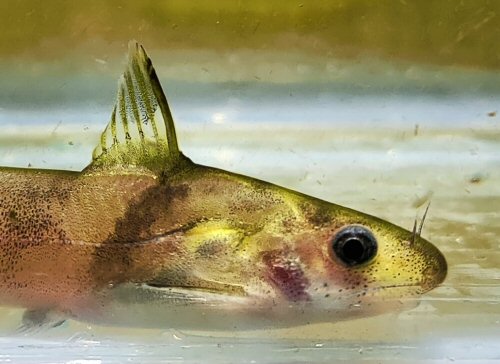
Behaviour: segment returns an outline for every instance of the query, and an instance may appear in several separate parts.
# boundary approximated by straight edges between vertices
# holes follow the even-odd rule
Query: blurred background
[[[138,359],[148,351],[149,361],[166,355],[208,359],[257,360],[255,346],[273,362],[273,354],[280,353],[279,360],[326,361],[337,358],[399,359],[499,359],[500,351],[500,153],[500,2],[491,0],[429,1],[404,0],[216,1],[0,1],[0,166],[82,170],[90,160],[91,152],[108,121],[116,95],[117,80],[125,66],[128,40],[135,39],[144,45],[154,63],[173,112],[182,150],[194,161],[257,177],[381,217],[411,229],[415,217],[428,201],[432,202],[423,235],[442,249],[450,265],[446,284],[425,296],[416,309],[364,319],[319,325],[261,333],[231,334],[224,349],[212,346],[213,341],[174,334],[135,330],[114,330],[72,323],[50,335],[62,358],[72,358],[86,344],[86,355],[101,357],[112,348],[107,360],[126,355]],[[1,309],[0,324],[7,332],[20,318],[19,310]],[[0,339],[0,349],[16,357],[20,339]],[[173,336],[182,338],[193,351],[182,351]],[[240,341],[265,335],[271,341]],[[55,349],[37,342],[42,354]],[[66,338],[76,337],[68,347]]]

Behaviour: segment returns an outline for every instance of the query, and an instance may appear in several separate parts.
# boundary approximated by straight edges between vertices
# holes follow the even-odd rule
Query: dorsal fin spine
[[[135,58],[131,65],[132,69],[132,75],[133,73],[138,88],[140,93],[144,95],[148,95],[152,92],[148,88],[144,79],[143,74]],[[154,119],[154,113],[153,108],[151,105],[151,101],[148,96],[144,100],[144,106],[146,113],[146,119],[141,121],[146,122],[150,121],[152,124],[155,140],[158,141],[158,132],[154,129],[156,129],[156,123]]]
[[[129,168],[133,169],[140,167],[146,168],[158,175],[164,176],[174,170],[178,171],[189,160],[183,156],[178,147],[173,119],[165,96],[151,61],[142,47],[135,42],[131,42],[129,46],[129,62],[119,82],[117,96],[117,100],[112,112],[111,119],[101,136],[100,143],[95,149],[93,155],[93,162],[87,169],[91,171],[99,169],[100,173],[107,168],[123,170]]]
[[[157,82],[152,83],[153,92],[157,99],[164,119],[165,119],[166,129],[167,142],[169,145],[169,150],[171,158],[178,158],[180,155],[180,149],[179,151],[177,140],[175,128],[171,127],[168,127],[168,125],[173,125],[173,118],[166,98],[159,81],[155,70],[152,65],[151,61],[148,58],[148,73],[151,79],[155,80]]]
[[[140,90],[143,94],[149,95],[151,91],[145,81],[143,76],[143,72],[141,72],[140,67],[135,60],[132,64],[133,69],[135,78],[137,83]],[[156,141],[159,142],[160,140],[157,127],[155,118],[154,117],[154,113],[153,108],[151,104],[151,99],[147,98],[143,101],[146,109],[146,113],[148,120],[151,124]]]
[[[112,117],[110,126],[111,126],[112,144],[112,146],[117,146],[118,143],[116,123],[116,113],[112,113]]]
[[[106,152],[107,146],[107,133],[105,129],[105,132],[102,133],[100,139],[100,145],[103,152]],[[113,109],[111,118],[113,119],[111,120],[115,119],[116,109],[116,105]],[[97,150],[97,148],[95,149],[93,154],[97,153],[96,152]],[[94,154],[94,159],[95,157],[95,155]]]
[[[121,123],[123,127],[126,138],[126,141],[128,144],[129,140],[126,135],[130,136],[129,128],[129,124],[126,115],[125,105],[124,101],[119,103],[120,107],[120,111],[119,109],[120,117],[122,118],[123,122]],[[118,97],[122,100],[125,101],[123,86],[119,88],[119,93]],[[112,120],[116,120],[116,105],[112,115]]]
[[[138,130],[139,135],[142,141],[144,138],[144,133],[142,132],[142,128],[141,121],[135,99],[136,97],[131,74],[129,72],[125,72],[124,76],[129,96],[128,98],[123,97],[123,102],[121,103],[121,107],[123,110],[123,120],[125,124],[127,122],[126,111],[126,107],[127,100],[130,105],[133,112],[135,123]],[[125,95],[125,91],[122,85],[123,95]]]

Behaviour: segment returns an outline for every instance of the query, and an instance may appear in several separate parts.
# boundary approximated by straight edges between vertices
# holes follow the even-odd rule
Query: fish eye
[[[360,265],[369,261],[377,254],[377,242],[374,236],[370,230],[360,225],[350,225],[339,230],[331,240],[331,245],[333,253],[341,262],[350,267]]]

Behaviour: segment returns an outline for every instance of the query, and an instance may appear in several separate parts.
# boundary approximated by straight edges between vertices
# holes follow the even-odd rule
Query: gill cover
[[[102,170],[145,168],[157,175],[168,173],[173,169],[182,165],[182,161],[187,160],[179,150],[172,115],[154,68],[143,47],[134,41],[130,41],[129,46],[128,66],[119,81],[117,99],[111,115],[111,119],[101,135],[99,143],[94,150],[92,163],[86,169],[91,171]]]

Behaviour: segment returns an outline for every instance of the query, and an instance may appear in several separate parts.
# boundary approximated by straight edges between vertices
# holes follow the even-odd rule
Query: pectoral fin
[[[28,334],[35,333],[57,327],[62,325],[66,320],[62,315],[53,310],[47,309],[39,309],[37,310],[27,310],[23,313],[21,325],[17,328],[16,332],[20,334]]]
[[[245,303],[248,297],[228,295],[223,292],[200,289],[179,287],[163,287],[153,286],[146,284],[138,284],[126,283],[112,289],[113,299],[123,304],[152,304],[156,303],[168,305],[192,305],[221,304],[238,302]]]
[[[202,292],[207,292],[217,294],[227,294],[239,296],[245,296],[245,291],[242,286],[223,283],[215,281],[208,281],[194,278],[190,278],[189,285],[184,286],[180,287],[172,286],[168,278],[159,277],[154,280],[147,283],[146,286],[153,288],[163,288],[178,289],[183,290],[189,292],[193,292],[197,291]]]

